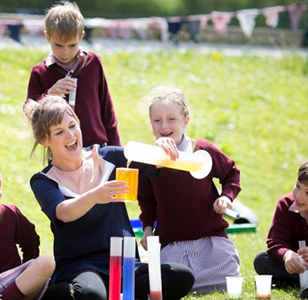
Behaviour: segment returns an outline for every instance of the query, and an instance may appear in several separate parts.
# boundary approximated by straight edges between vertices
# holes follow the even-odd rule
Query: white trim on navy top
[[[99,184],[100,185],[105,182],[107,182],[111,174],[115,167],[115,165],[109,162],[104,160],[104,170],[102,175],[101,180]],[[70,190],[70,189],[59,184],[58,187],[62,194],[67,197],[76,197],[80,196],[80,195]]]

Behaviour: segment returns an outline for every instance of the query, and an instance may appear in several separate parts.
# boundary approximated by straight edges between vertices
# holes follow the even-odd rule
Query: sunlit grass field
[[[280,196],[291,191],[295,182],[297,170],[300,164],[308,158],[307,142],[308,114],[308,83],[307,78],[308,58],[294,54],[279,58],[250,56],[234,57],[226,56],[217,51],[205,54],[192,50],[182,51],[173,50],[150,53],[127,53],[101,54],[119,122],[119,129],[123,145],[132,140],[148,143],[154,143],[145,108],[141,101],[149,90],[159,85],[172,85],[183,89],[189,98],[191,113],[191,121],[186,131],[191,137],[207,139],[213,143],[234,159],[241,170],[241,179],[242,191],[237,199],[254,211],[260,217],[256,233],[244,233],[230,235],[238,250],[241,261],[241,272],[244,277],[244,282],[242,299],[256,299],[252,261],[257,252],[266,249],[265,239],[271,220],[276,202]],[[47,218],[40,210],[29,187],[29,177],[43,167],[39,151],[35,158],[30,158],[32,143],[29,133],[29,128],[22,114],[22,106],[25,99],[28,80],[31,66],[46,56],[47,52],[26,49],[22,50],[0,50],[0,169],[3,175],[4,181],[2,203],[16,203],[26,216],[34,223],[41,237],[41,253],[52,254],[52,239]],[[273,289],[271,299],[297,299],[298,290],[281,290]],[[227,299],[227,294],[216,293],[208,296],[190,296],[185,299]],[[137,204],[132,204],[128,207],[131,218],[139,216],[139,208]]]

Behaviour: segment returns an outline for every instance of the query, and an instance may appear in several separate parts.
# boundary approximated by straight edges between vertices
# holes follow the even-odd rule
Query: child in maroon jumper
[[[79,46],[84,34],[84,19],[76,3],[72,3],[68,1],[65,1],[52,7],[48,12],[45,19],[45,36],[51,47],[51,52],[48,58],[38,63],[32,68],[29,81],[27,98],[37,101],[41,100],[46,94],[63,96],[74,109],[80,121],[83,135],[83,144],[85,147],[93,144],[121,146],[117,125],[117,119],[115,113],[112,99],[110,94],[101,59],[96,53],[86,51]]]
[[[50,257],[44,256],[39,256],[39,237],[36,232],[34,226],[19,210],[14,204],[7,205],[1,204],[0,207],[0,293],[0,299],[4,300],[35,299],[41,299],[45,291],[48,281],[54,270],[55,266],[54,260]],[[0,172],[0,199],[2,195],[2,176]],[[18,253],[17,244],[18,244],[23,254],[22,261]]]
[[[149,94],[149,101],[148,110],[153,132],[156,139],[163,137],[173,140],[178,150],[184,152],[192,154],[198,150],[205,150],[211,155],[213,162],[212,170],[205,178],[196,179],[188,172],[164,168],[160,169],[160,176],[153,178],[140,178],[138,199],[141,210],[140,218],[144,229],[144,235],[141,241],[142,246],[147,249],[147,236],[158,235],[162,245],[161,256],[161,262],[176,262],[187,266],[192,269],[195,277],[195,282],[191,292],[204,293],[210,293],[216,291],[222,291],[226,289],[226,276],[240,276],[240,265],[238,254],[234,244],[228,237],[225,230],[228,226],[222,215],[226,208],[231,208],[233,201],[241,190],[240,183],[240,171],[233,160],[225,155],[222,151],[207,140],[191,138],[184,133],[190,120],[188,101],[185,94],[179,89],[168,87],[159,87]],[[219,193],[214,183],[214,178],[218,178],[222,191]],[[155,229],[155,220],[157,224]]]
[[[267,243],[268,249],[257,254],[254,260],[254,268],[258,274],[271,274],[273,277],[273,282],[277,287],[300,286],[299,274],[303,273],[308,265],[308,247],[299,248],[299,241],[305,241],[308,246],[308,160],[299,167],[297,180],[292,192],[280,198],[277,204],[273,219],[267,238]],[[308,299],[308,282],[306,282],[306,287],[301,290],[301,299]],[[301,260],[305,260],[303,265]]]

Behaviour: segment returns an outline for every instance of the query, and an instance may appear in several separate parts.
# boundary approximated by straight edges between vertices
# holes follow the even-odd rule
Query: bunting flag
[[[112,28],[112,24],[116,24],[110,20],[99,18],[92,18],[90,19],[85,19],[85,40],[90,43],[92,42],[91,35],[93,29],[98,28],[106,28],[107,30],[108,37],[113,39],[117,37],[117,28],[113,27]]]
[[[218,34],[222,35],[220,36],[225,36],[227,31],[227,27],[231,20],[234,16],[235,14],[232,12],[221,12],[215,11],[211,13],[211,15],[214,27]]]
[[[299,19],[303,11],[307,9],[307,5],[296,4],[292,4],[287,6],[287,10],[289,17],[292,29],[297,29],[298,27]]]
[[[141,40],[147,40],[148,24],[147,18],[143,18],[141,19],[133,19],[132,22],[132,28],[138,35]]]
[[[187,21],[187,29],[192,40],[193,39],[195,43],[199,42],[199,35],[198,37],[200,30],[200,20],[194,20],[190,21]]]
[[[25,19],[24,21],[23,19],[23,24],[24,28],[29,34],[34,35],[44,34],[45,28],[45,23],[43,19]]]
[[[4,24],[0,22],[0,35],[5,35],[7,30],[6,24],[5,26]]]
[[[273,7],[264,8],[262,11],[262,12],[264,15],[266,20],[265,21],[267,26],[274,28],[275,28],[278,26],[279,18],[279,13],[286,11],[286,7],[282,6],[277,6]]]
[[[182,26],[185,22],[185,20],[183,18],[179,17],[171,17],[167,19],[168,27],[168,32],[172,35],[177,35]]]
[[[114,22],[107,27],[108,37],[114,40],[115,39],[117,39],[118,35],[118,24],[115,22]]]
[[[209,16],[207,15],[201,15],[200,18],[200,30],[202,30],[206,27]]]
[[[0,29],[3,35],[7,35],[8,36],[15,41],[19,43],[21,43],[20,35],[20,31],[22,27],[23,29],[23,24],[21,21],[17,20],[0,20]]]
[[[130,37],[131,33],[132,21],[129,19],[125,19],[121,20],[114,20],[109,24],[107,28],[108,36],[112,39],[122,38],[123,39],[126,41],[128,41]]]
[[[240,26],[246,37],[250,38],[252,35],[255,25],[255,19],[259,14],[259,9],[247,9],[238,11],[237,12],[236,16],[239,21],[240,25]]]
[[[120,37],[121,37],[126,41],[128,41],[130,37],[131,33],[131,29],[132,23],[131,19],[125,19],[123,20],[119,20],[118,23],[119,33]]]
[[[157,17],[151,17],[149,20],[148,27],[151,28],[160,30],[161,35],[161,39],[163,42],[167,42],[168,38],[168,24],[166,19],[165,18]]]
[[[193,21],[199,21],[199,29],[200,31],[204,30],[207,25],[208,20],[210,19],[210,15],[204,14],[206,15],[191,15],[187,17],[187,20],[188,22]]]

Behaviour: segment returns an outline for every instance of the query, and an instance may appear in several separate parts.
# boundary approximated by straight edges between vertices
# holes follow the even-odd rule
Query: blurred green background
[[[266,55],[262,56],[245,54],[238,56],[229,56],[218,50],[208,53],[183,47],[173,47],[150,53],[140,48],[135,51],[104,52],[100,53],[115,106],[123,145],[132,140],[152,144],[154,140],[151,131],[146,108],[142,100],[149,90],[159,85],[171,85],[181,88],[187,94],[191,109],[191,120],[186,132],[192,137],[208,139],[235,160],[241,171],[241,179],[242,191],[237,199],[254,211],[260,217],[256,233],[230,234],[239,252],[241,263],[241,271],[244,278],[243,299],[255,299],[253,259],[257,252],[266,249],[265,240],[277,200],[282,195],[292,191],[299,165],[308,158],[307,148],[308,108],[307,104],[308,86],[307,82],[308,66],[308,55],[292,49],[283,56]],[[30,220],[35,223],[41,238],[41,252],[52,254],[52,239],[47,218],[41,211],[29,188],[29,178],[43,168],[39,150],[34,158],[29,157],[33,141],[27,124],[22,114],[22,106],[25,100],[28,80],[31,67],[46,56],[49,52],[32,48],[24,49],[0,49],[0,169],[3,174],[3,203],[15,203]],[[298,299],[298,290],[273,290],[273,299]],[[139,216],[139,208],[137,204],[128,204],[129,214],[133,219]],[[216,293],[205,299],[226,299],[226,294]],[[186,299],[202,299],[206,296],[191,296]]]

